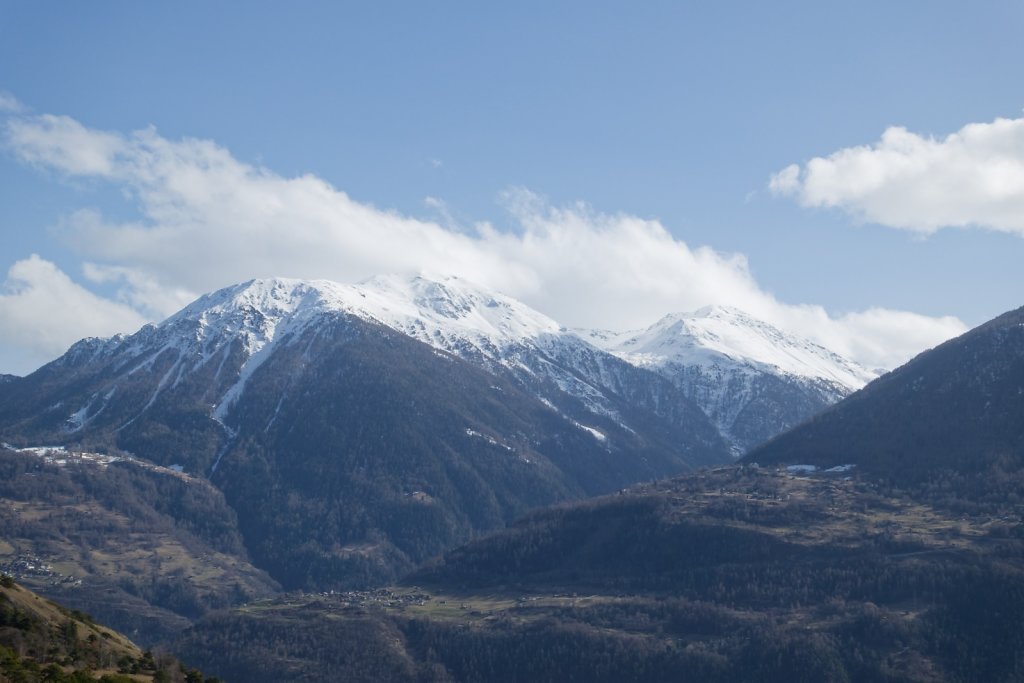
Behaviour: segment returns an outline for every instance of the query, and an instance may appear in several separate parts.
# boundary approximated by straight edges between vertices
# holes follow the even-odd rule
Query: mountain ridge
[[[697,422],[688,401],[705,414],[736,455],[793,426],[871,380],[875,374],[810,341],[786,333],[735,308],[711,305],[692,313],[669,314],[644,331],[623,333],[568,329],[519,301],[456,277],[438,279],[384,275],[356,284],[285,278],[257,278],[204,295],[162,323],[144,327],[132,340],[174,329],[194,347],[183,350],[201,365],[210,362],[217,353],[231,353],[222,345],[203,343],[207,339],[239,337],[242,363],[237,381],[214,398],[214,417],[221,425],[249,378],[282,338],[293,337],[320,315],[330,312],[347,314],[378,323],[512,379],[577,422],[589,414],[604,416],[631,428],[623,417],[638,401],[667,421]],[[71,362],[101,357],[122,345],[127,335],[103,339],[86,339],[73,346],[64,357]],[[677,415],[666,414],[666,390],[636,371],[657,373],[685,396],[672,398]],[[158,392],[181,382],[182,366],[171,366]],[[97,409],[80,405],[72,424]]]
[[[996,471],[1002,476],[1019,476],[1024,470],[1024,435],[1020,430],[1024,415],[1024,307],[1003,314],[918,356],[811,419],[807,423],[768,442],[748,454],[747,460],[768,463],[798,463],[824,467],[852,463],[875,474],[916,486],[935,477],[953,474],[967,478],[958,485],[966,491],[986,486],[984,479]]]
[[[795,425],[874,379],[875,373],[809,340],[787,333],[736,308],[721,306],[708,306],[690,313],[674,313],[665,316],[645,330],[619,333],[599,331],[581,331],[583,336],[599,347],[637,366],[653,370],[670,380],[705,411],[738,455]]]

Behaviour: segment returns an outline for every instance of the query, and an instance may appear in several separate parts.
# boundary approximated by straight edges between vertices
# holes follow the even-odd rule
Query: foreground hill
[[[995,681],[1024,680],[1024,528],[1019,512],[964,517],[909,497],[880,492],[874,484],[838,474],[807,475],[748,467],[727,467],[578,504],[535,512],[506,530],[452,552],[399,587],[375,592],[295,596],[205,618],[183,636],[176,651],[213,671],[257,682],[301,677],[305,680],[534,681]]]
[[[1024,308],[1006,314],[924,353],[804,424],[748,454],[748,462],[806,464],[824,468],[854,463],[859,470],[901,486],[944,488],[949,498],[967,502],[983,499],[1019,505],[1022,486],[1024,474]]]
[[[149,652],[144,652],[124,636],[95,622],[91,617],[79,611],[71,611],[20,586],[7,575],[0,574],[0,681],[15,683],[84,683],[97,680],[101,683],[130,683],[136,681],[156,681],[198,683],[215,683],[218,679],[205,677],[197,670],[186,671],[174,658],[164,654],[155,657]]]

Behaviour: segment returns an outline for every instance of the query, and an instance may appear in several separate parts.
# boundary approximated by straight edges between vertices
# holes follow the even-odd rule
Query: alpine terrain
[[[727,447],[705,415],[668,380],[598,350],[522,304],[456,280],[380,278],[358,286],[279,279],[255,280],[204,296],[164,322],[128,336],[82,340],[61,357],[27,377],[8,381],[0,392],[0,438],[17,448],[44,446],[133,457],[216,485],[235,516],[248,560],[286,587],[322,588],[369,585],[393,578],[442,550],[507,523],[529,508],[601,493],[728,459]]]
[[[782,331],[735,308],[713,306],[693,312],[667,315],[644,331],[620,333],[593,330],[580,332],[588,341],[639,367],[653,370],[668,379],[703,409],[729,443],[734,454],[739,455],[806,419],[865,385],[878,374],[813,342]]]
[[[176,651],[205,668],[257,683],[301,676],[306,680],[471,681],[797,681],[976,682],[1024,680],[1024,350],[1024,310],[1020,308],[919,356],[819,416],[770,442],[741,461],[575,503],[534,511],[504,529],[451,551],[385,590],[274,599],[201,619],[179,639]]]

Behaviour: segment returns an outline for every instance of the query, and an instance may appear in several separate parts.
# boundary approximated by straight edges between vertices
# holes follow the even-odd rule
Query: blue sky
[[[888,366],[969,326],[1024,303],[1023,123],[1024,3],[1012,2],[540,3],[33,3],[0,1],[0,166],[3,292],[0,296],[0,372],[27,373],[81,336],[112,333],[158,319],[200,292],[249,277],[275,275],[355,280],[379,270],[455,272],[504,290],[571,326],[638,327],[665,313],[716,303],[734,304],[872,365]]]

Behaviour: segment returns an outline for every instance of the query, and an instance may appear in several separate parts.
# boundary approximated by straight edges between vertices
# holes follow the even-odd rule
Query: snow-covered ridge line
[[[223,349],[206,345],[207,340],[241,338],[247,360],[238,384],[220,403],[220,418],[265,355],[261,352],[287,333],[299,332],[326,312],[346,313],[384,325],[444,351],[464,357],[478,356],[527,371],[516,356],[516,347],[525,343],[540,350],[570,341],[580,346],[601,349],[642,368],[671,364],[704,367],[718,363],[745,364],[755,370],[831,381],[852,390],[875,378],[876,374],[810,341],[782,331],[735,308],[707,307],[691,313],[669,314],[645,330],[628,332],[572,331],[515,299],[490,291],[454,276],[435,281],[419,277],[379,276],[358,284],[344,284],[332,281],[279,278],[255,279],[205,295],[150,330],[156,336],[175,330],[178,335],[167,335],[167,345],[207,361]],[[106,354],[121,346],[123,336],[107,340],[87,339],[72,348],[79,354]],[[156,353],[139,359],[144,364],[153,362]]]
[[[782,331],[735,308],[717,306],[703,308],[695,312],[669,314],[645,330],[621,333],[603,331],[581,332],[588,341],[636,365],[655,368],[669,365],[707,367],[718,365],[746,366],[754,371],[834,382],[850,391],[858,389],[877,377],[875,373],[809,340]]]
[[[306,327],[328,312],[349,314],[384,325],[444,351],[464,356],[476,356],[511,366],[518,361],[507,351],[516,344],[564,332],[556,322],[511,298],[484,290],[454,276],[437,282],[418,277],[380,276],[359,284],[343,284],[327,280],[302,280],[283,278],[256,279],[203,296],[158,326],[159,331],[195,325],[190,344],[201,347],[206,340],[241,337],[246,356],[236,381],[215,404],[214,418],[222,422],[245,388],[248,379],[271,354],[278,341],[289,334],[297,338]],[[180,349],[193,355],[192,349]]]
[[[521,368],[515,349],[520,345],[567,334],[555,321],[508,297],[479,288],[454,276],[438,282],[417,277],[378,276],[359,284],[343,284],[327,280],[300,280],[284,278],[257,279],[205,295],[158,326],[158,330],[171,330],[194,325],[194,333],[188,344],[201,347],[207,339],[241,338],[246,356],[235,382],[215,404],[213,418],[223,423],[230,409],[243,393],[249,378],[271,354],[276,344],[285,337],[298,338],[306,328],[327,313],[344,313],[384,325],[445,352],[515,368]],[[194,350],[180,349],[193,356]]]
[[[276,340],[290,332],[298,333],[326,312],[345,313],[382,324],[442,350],[466,357],[474,356],[517,367],[516,347],[525,343],[540,349],[570,340],[582,346],[601,349],[642,368],[666,365],[708,366],[721,363],[749,365],[754,370],[831,381],[853,391],[876,377],[874,373],[808,340],[786,333],[735,308],[707,307],[692,313],[669,314],[646,330],[630,332],[571,331],[515,299],[478,287],[460,278],[451,277],[436,281],[419,277],[379,276],[358,284],[343,284],[331,281],[278,278],[256,279],[205,295],[156,327],[158,332],[192,325],[190,344],[200,348],[205,358],[214,354],[202,346],[206,339],[241,337],[247,358],[238,382],[218,404],[218,415],[221,419]],[[114,345],[90,340],[89,351],[103,353]]]
[[[837,400],[873,377],[871,373],[811,342],[786,334],[735,309],[706,308],[694,313],[668,315],[646,331],[628,333],[574,332],[517,300],[454,277],[432,280],[421,277],[378,276],[359,284],[280,278],[256,279],[207,294],[156,326],[148,326],[131,337],[81,342],[68,357],[115,357],[116,370],[152,375],[139,411],[118,428],[126,428],[203,369],[203,381],[213,388],[202,397],[212,419],[223,426],[227,439],[213,465],[233,442],[236,419],[232,412],[256,374],[281,346],[335,331],[335,322],[345,317],[381,325],[426,344],[447,358],[460,358],[509,379],[536,396],[551,400],[564,420],[571,414],[588,425],[588,414],[614,422],[628,433],[638,434],[625,417],[633,411],[631,392],[641,391],[643,405],[663,419],[712,427],[739,452],[795,423],[822,405]],[[775,405],[755,405],[755,418],[768,426],[735,425],[752,400],[764,402],[764,387],[777,379],[802,385],[799,390],[812,395],[799,415],[780,418]],[[82,428],[102,412],[105,401],[93,396],[68,417],[68,429]],[[681,400],[661,405],[665,386]],[[595,429],[594,438],[615,436]],[[655,373],[638,373],[630,364]],[[778,403],[793,403],[779,394]]]
[[[379,276],[358,284],[343,284],[327,280],[299,280],[283,278],[256,279],[206,295],[162,323],[159,327],[172,326],[181,320],[200,320],[200,338],[237,320],[238,312],[248,312],[266,322],[260,338],[253,337],[250,353],[256,352],[261,344],[273,340],[277,321],[307,322],[328,311],[343,312],[379,322],[423,340],[445,334],[470,335],[505,344],[519,340],[536,338],[544,334],[558,334],[563,331],[556,322],[511,298],[484,290],[456,277],[433,281],[418,277]]]

